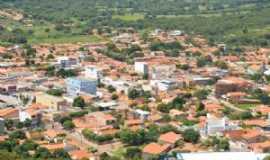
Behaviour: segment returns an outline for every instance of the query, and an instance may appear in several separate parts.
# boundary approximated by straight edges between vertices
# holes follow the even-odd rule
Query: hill
[[[3,43],[15,43],[27,41],[31,43],[40,43],[55,40],[57,43],[59,37],[63,42],[73,36],[77,37],[75,41],[80,41],[82,36],[83,41],[91,29],[97,28],[102,30],[106,26],[115,28],[130,27],[140,30],[159,28],[168,29],[179,29],[191,33],[201,34],[206,36],[213,42],[223,42],[231,43],[235,45],[244,45],[249,44],[263,46],[268,46],[270,43],[268,34],[270,27],[269,17],[270,13],[270,2],[266,0],[180,0],[140,0],[136,1],[132,0],[75,0],[43,0],[0,0],[0,9],[17,11],[19,13],[23,14],[23,19],[17,20],[11,18],[7,16],[0,16],[0,28],[2,31],[0,34]],[[87,41],[100,40],[96,37],[90,37]]]

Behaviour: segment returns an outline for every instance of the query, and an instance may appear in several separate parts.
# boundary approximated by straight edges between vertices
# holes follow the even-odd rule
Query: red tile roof
[[[181,136],[173,132],[170,132],[160,135],[159,140],[160,141],[167,143],[174,144],[179,140],[181,139]]]

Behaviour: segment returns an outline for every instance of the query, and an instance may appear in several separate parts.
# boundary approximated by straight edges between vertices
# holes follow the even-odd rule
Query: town
[[[226,44],[210,44],[202,35],[192,36],[180,30],[172,30],[168,31],[157,29],[142,35],[131,28],[123,30],[118,30],[107,36],[107,41],[98,43],[54,44],[22,45],[15,45],[7,47],[0,47],[1,60],[0,65],[0,148],[9,151],[13,151],[27,157],[46,159],[53,158],[64,158],[78,160],[110,160],[119,159],[154,160],[158,159],[167,160],[220,160],[237,159],[264,160],[270,150],[270,87],[269,48],[240,48],[228,49]]]

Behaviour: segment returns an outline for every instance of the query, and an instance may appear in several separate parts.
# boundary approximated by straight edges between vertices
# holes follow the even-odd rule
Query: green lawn
[[[248,110],[253,108],[257,106],[257,104],[235,104],[235,106],[241,109]]]
[[[116,19],[120,19],[124,21],[136,21],[142,19],[144,19],[144,15],[142,14],[128,14],[124,15],[113,15],[113,17],[111,18]]]

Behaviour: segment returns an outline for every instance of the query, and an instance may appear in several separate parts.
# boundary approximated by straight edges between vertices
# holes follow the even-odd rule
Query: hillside
[[[270,2],[267,0],[183,0],[141,0],[137,1],[131,0],[76,0],[76,3],[72,0],[0,0],[0,8],[3,10],[13,10],[23,14],[23,19],[19,21],[8,16],[0,15],[0,24],[3,31],[0,35],[3,39],[9,43],[30,41],[32,43],[37,43],[50,41],[59,37],[65,41],[65,37],[77,36],[76,41],[80,41],[81,36],[89,33],[89,30],[96,28],[102,29],[105,26],[116,28],[125,27],[133,27],[140,30],[159,28],[170,29],[180,29],[190,33],[202,34],[208,37],[211,41],[216,42],[224,41],[228,43],[234,43],[238,45],[247,44],[267,46],[269,44],[268,33],[270,26],[269,18],[270,12]],[[91,37],[95,41],[98,37]],[[20,37],[14,40],[15,35]]]

